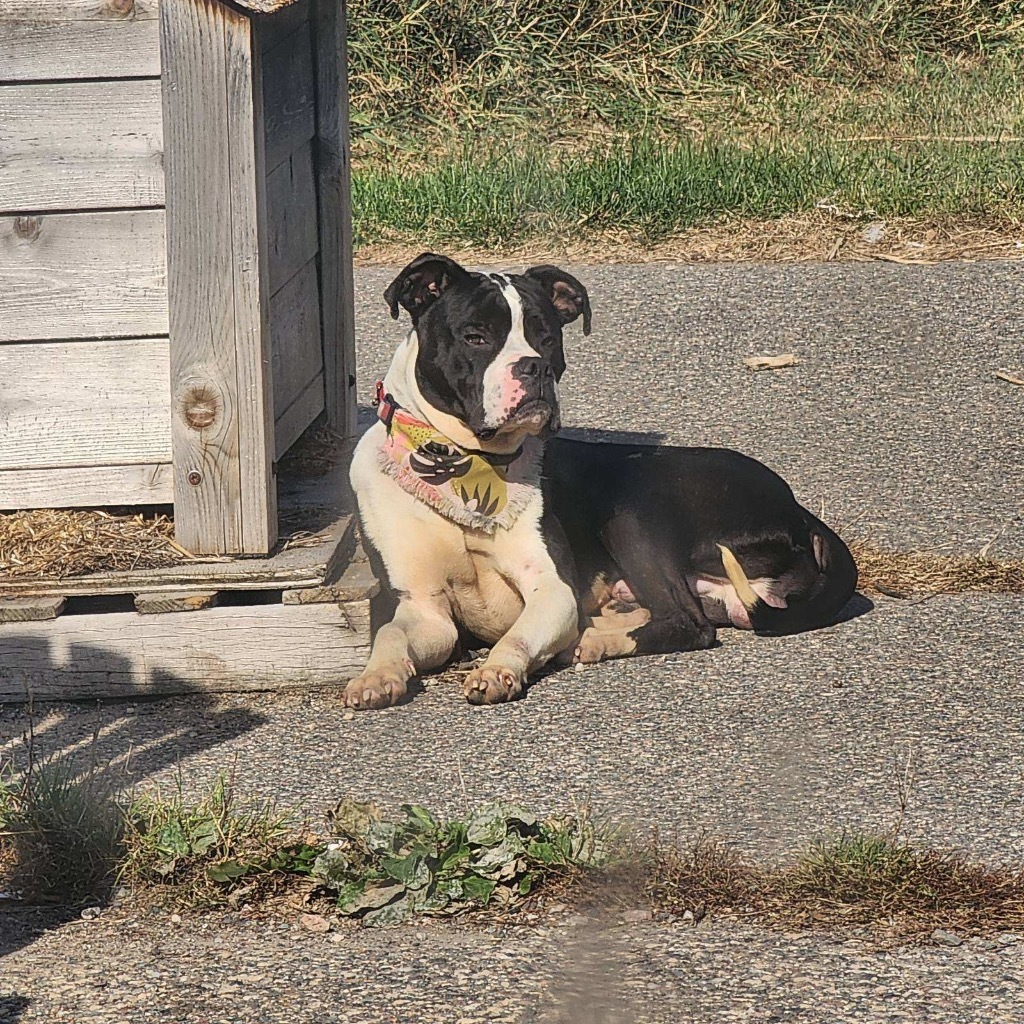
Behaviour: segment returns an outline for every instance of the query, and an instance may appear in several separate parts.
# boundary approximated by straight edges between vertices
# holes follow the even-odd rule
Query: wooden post
[[[253,48],[251,20],[216,0],[162,0],[160,6],[167,219],[172,441],[176,538],[192,552],[266,554],[277,540],[276,482],[273,473],[274,427],[268,306],[264,146],[258,52]]]
[[[345,436],[355,434],[357,404],[353,315],[354,299],[352,267],[352,227],[351,222],[346,25],[344,0],[314,0],[313,21],[316,70],[316,147],[320,245],[320,277],[325,384],[325,402],[328,426]]]

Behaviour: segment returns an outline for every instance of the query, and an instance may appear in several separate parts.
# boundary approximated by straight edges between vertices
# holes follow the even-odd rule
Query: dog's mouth
[[[535,399],[522,403],[500,427],[479,429],[476,433],[481,440],[488,441],[500,436],[512,433],[539,436],[551,436],[560,430],[560,421],[558,413],[550,404],[542,399]]]

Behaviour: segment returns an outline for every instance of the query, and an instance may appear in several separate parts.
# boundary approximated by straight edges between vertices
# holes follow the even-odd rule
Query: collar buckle
[[[375,395],[372,403],[376,409],[378,418],[385,424],[386,428],[390,431],[393,418],[398,408],[398,404],[392,395],[386,391],[383,380],[378,380],[375,384]]]

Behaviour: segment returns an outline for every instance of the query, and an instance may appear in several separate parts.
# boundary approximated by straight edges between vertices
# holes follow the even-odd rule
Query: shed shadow
[[[244,707],[231,706],[230,699],[198,691],[193,682],[159,667],[151,668],[143,685],[132,686],[133,668],[127,658],[88,644],[74,644],[58,649],[50,638],[19,633],[14,623],[0,626],[0,707],[0,779],[15,788],[30,766],[64,757],[78,770],[88,770],[120,792],[130,792],[139,782],[194,755],[235,739],[265,723],[267,718]],[[35,941],[44,932],[79,917],[81,906],[29,907],[18,900],[0,900],[0,958]],[[74,674],[80,665],[88,665],[90,677],[103,680],[120,695],[110,698],[91,697]],[[29,999],[16,992],[0,999],[0,1024],[23,1015]],[[8,889],[11,863],[0,846],[0,892]],[[90,904],[102,906],[110,900],[110,891],[91,894]],[[77,700],[55,702],[63,685]]]

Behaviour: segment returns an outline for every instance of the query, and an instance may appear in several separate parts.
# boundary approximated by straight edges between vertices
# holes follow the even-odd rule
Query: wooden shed
[[[225,556],[172,569],[103,574],[66,581],[0,581],[0,700],[28,692],[50,697],[318,684],[341,680],[359,669],[369,641],[368,598],[376,585],[359,560],[340,473],[324,484],[293,481],[281,492],[293,527],[315,508],[314,542],[284,551],[278,543],[278,462],[310,424],[323,421],[344,437],[354,432],[355,402],[344,2],[330,0],[0,0],[0,510],[173,503],[177,543],[196,555]]]
[[[355,407],[343,0],[0,0],[0,509],[174,503],[177,541],[195,553],[267,554],[277,539],[275,462],[322,412],[339,433],[351,432]]]

